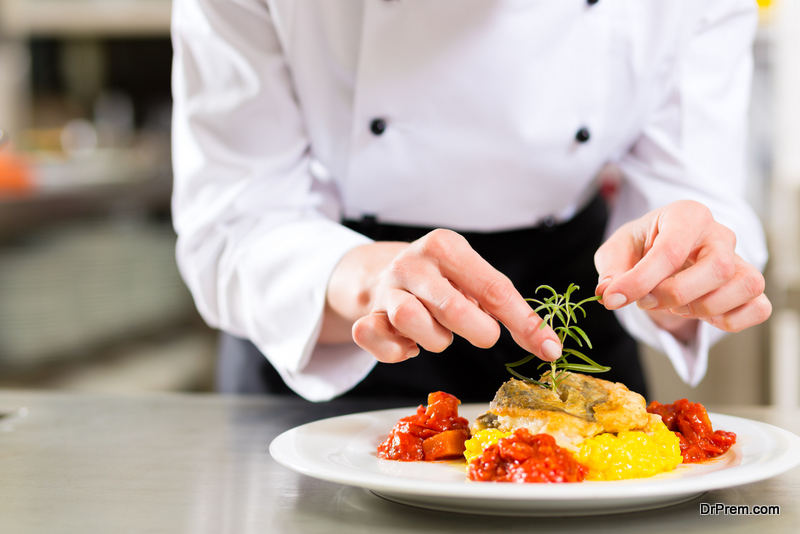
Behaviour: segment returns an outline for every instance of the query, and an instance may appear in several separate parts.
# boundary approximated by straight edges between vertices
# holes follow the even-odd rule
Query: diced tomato
[[[468,473],[470,480],[479,481],[511,482],[524,483],[577,482],[583,481],[588,472],[588,468],[576,461],[568,451],[558,446],[553,437],[547,434],[532,435],[526,428],[520,428],[512,435],[486,448],[481,456],[474,459],[469,466]]]
[[[651,402],[647,408],[648,412],[660,415],[667,428],[677,434],[684,463],[695,463],[722,455],[736,442],[736,434],[720,430],[714,431],[705,407],[699,403],[692,403],[685,399],[681,399],[672,404],[663,405],[655,401]]]
[[[378,448],[379,458],[404,461],[433,460],[449,457],[459,456],[464,450],[463,442],[469,439],[469,422],[458,414],[458,406],[460,402],[455,396],[442,392],[429,393],[427,407],[419,406],[415,414],[399,420],[386,440]],[[460,433],[438,438],[444,433],[458,430]],[[438,437],[427,446],[430,452],[423,449],[423,443]],[[461,450],[457,453],[453,453],[459,446]]]
[[[378,456],[381,458],[402,461],[419,461],[424,459],[423,440],[409,433],[392,430],[388,438],[378,448]]]

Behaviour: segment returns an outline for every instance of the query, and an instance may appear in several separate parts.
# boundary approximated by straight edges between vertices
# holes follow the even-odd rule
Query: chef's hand
[[[596,291],[607,309],[614,310],[633,302],[648,312],[656,323],[683,341],[690,341],[696,333],[697,319],[726,331],[736,332],[765,321],[771,313],[771,304],[764,293],[765,282],[761,273],[734,252],[736,238],[731,230],[715,221],[706,206],[692,201],[678,201],[656,210],[621,227],[596,251],[595,262],[600,281]]]
[[[355,248],[346,254],[333,273],[327,289],[327,304],[320,342],[336,343],[352,340],[383,362],[398,362],[418,355],[420,346],[431,352],[441,352],[451,344],[454,334],[461,336],[477,347],[488,348],[496,343],[500,334],[498,320],[507,327],[517,343],[527,350],[548,361],[556,359],[561,355],[561,346],[555,333],[550,327],[539,328],[541,320],[519,293],[508,278],[494,268],[475,252],[461,235],[447,230],[435,230],[413,243],[377,242]]]

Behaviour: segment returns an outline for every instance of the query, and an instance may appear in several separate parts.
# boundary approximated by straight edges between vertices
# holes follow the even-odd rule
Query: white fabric
[[[547,216],[567,220],[593,192],[598,169],[614,161],[626,176],[612,219],[613,227],[676,199],[699,199],[737,233],[739,254],[761,267],[767,259],[761,225],[744,200],[746,113],[751,71],[750,46],[757,20],[752,0],[602,0],[591,6],[584,0],[396,0],[175,0],[173,17],[174,69],[174,223],[179,236],[177,255],[181,271],[207,323],[253,341],[296,392],[311,400],[326,400],[351,388],[369,372],[375,360],[354,345],[328,347],[317,344],[329,275],[344,253],[367,240],[337,224],[337,218],[376,215],[381,222],[448,227],[464,231],[504,230],[534,225]],[[702,332],[699,342],[687,350],[631,306],[619,315],[624,325],[640,339],[668,354],[682,378],[695,385],[705,372],[708,345],[719,332]],[[381,137],[370,132],[370,122],[383,117],[388,127]],[[574,136],[584,126],[592,138],[581,145]]]

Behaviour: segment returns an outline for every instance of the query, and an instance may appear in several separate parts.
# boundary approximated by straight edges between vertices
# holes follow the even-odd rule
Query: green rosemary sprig
[[[550,286],[544,285],[537,288],[536,293],[543,289],[550,291],[553,295],[543,300],[528,298],[524,300],[537,304],[535,312],[547,312],[542,318],[541,329],[548,325],[556,332],[562,345],[562,356],[553,362],[541,362],[537,369],[549,365],[550,384],[524,376],[512,369],[527,363],[536,357],[532,353],[517,362],[506,364],[507,370],[514,376],[527,382],[534,383],[546,388],[550,388],[558,394],[558,387],[566,376],[572,371],[593,373],[610,371],[610,367],[600,365],[579,351],[574,349],[563,347],[567,338],[571,338],[582,348],[584,343],[591,349],[591,343],[585,332],[575,324],[578,320],[577,309],[585,319],[586,313],[582,305],[589,302],[599,300],[601,296],[595,296],[576,302],[571,302],[570,297],[580,287],[574,284],[570,284],[565,293],[560,294]],[[584,363],[569,363],[566,358],[571,355],[581,359]]]

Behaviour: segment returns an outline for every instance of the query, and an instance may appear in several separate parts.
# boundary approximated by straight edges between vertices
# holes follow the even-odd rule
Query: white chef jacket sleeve
[[[681,50],[675,64],[664,80],[665,91],[654,104],[641,134],[631,149],[618,163],[624,177],[617,203],[611,217],[609,231],[653,209],[679,199],[695,199],[710,208],[716,220],[734,231],[737,237],[737,254],[763,270],[767,257],[764,235],[760,221],[745,199],[748,107],[752,70],[751,45],[757,22],[755,3],[748,0],[715,0],[707,3],[697,25]],[[689,345],[682,344],[665,331],[661,330],[633,304],[617,312],[621,322],[633,336],[668,355],[682,381],[696,386],[706,374],[709,347],[724,335],[722,331],[702,322],[696,340]]]
[[[370,371],[376,360],[353,345],[316,346],[325,304],[326,285],[334,266],[349,249],[370,241],[330,219],[339,207],[331,186],[317,179],[311,171],[311,152],[298,103],[293,92],[289,72],[265,2],[254,0],[175,0],[173,12],[173,90],[174,94],[173,141],[174,174],[173,215],[178,238],[177,257],[179,268],[204,319],[212,326],[251,340],[263,352],[291,388],[311,401],[327,400],[353,387]]]

